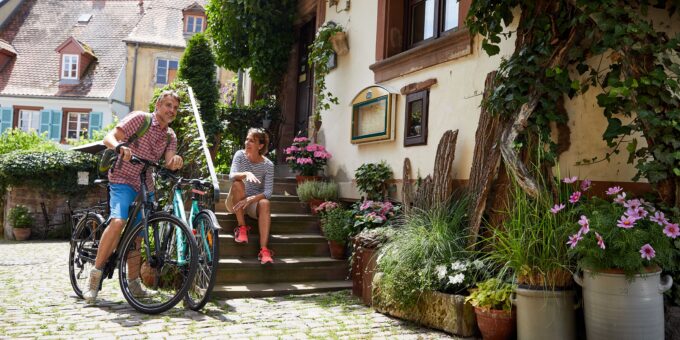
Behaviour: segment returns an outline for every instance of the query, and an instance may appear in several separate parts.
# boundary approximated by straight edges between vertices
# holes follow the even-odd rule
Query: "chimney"
[[[140,14],[144,14],[144,0],[139,0],[138,5],[139,6],[139,10]]]

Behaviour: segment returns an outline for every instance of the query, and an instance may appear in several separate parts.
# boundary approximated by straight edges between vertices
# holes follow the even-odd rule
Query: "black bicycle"
[[[128,218],[118,246],[104,266],[102,278],[112,278],[115,270],[118,269],[120,287],[125,298],[132,307],[141,312],[151,314],[161,313],[173,307],[185,297],[194,279],[198,262],[198,252],[195,239],[190,229],[185,222],[166,212],[156,211],[154,201],[149,196],[145,178],[149,168],[162,169],[159,164],[133,156],[130,162],[134,164],[142,164],[143,168],[140,175],[141,189],[131,206],[129,216],[134,217],[141,213],[141,221],[135,224],[135,218]],[[76,294],[82,298],[88,283],[89,274],[94,265],[101,237],[110,220],[102,218],[101,214],[88,212],[77,224],[72,234],[70,243],[69,268],[71,283]],[[154,292],[135,296],[128,284],[128,273],[136,271],[141,266],[142,283]],[[174,246],[177,238],[184,240],[187,247],[180,249]],[[107,183],[107,180],[97,180],[101,183]]]

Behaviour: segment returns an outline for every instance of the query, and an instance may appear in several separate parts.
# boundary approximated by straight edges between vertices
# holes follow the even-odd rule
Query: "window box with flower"
[[[291,169],[298,172],[299,176],[295,176],[298,182],[304,181],[300,176],[317,176],[332,156],[329,152],[327,152],[324,146],[313,143],[306,137],[295,137],[291,146],[285,149],[286,161]]]
[[[566,241],[584,273],[583,277],[575,275],[576,281],[583,286],[584,304],[587,338],[592,339],[631,338],[664,338],[663,292],[671,287],[672,279],[668,276],[661,278],[661,270],[677,269],[678,254],[673,242],[680,234],[678,223],[674,223],[661,211],[651,203],[641,199],[631,197],[618,186],[609,188],[605,193],[606,199],[595,197],[582,200],[582,193],[590,187],[588,181],[584,180],[571,196],[570,204],[578,204],[580,213],[578,222],[573,225],[574,232]],[[567,178],[566,182],[576,184],[576,178]],[[616,325],[628,325],[625,327],[616,327]]]

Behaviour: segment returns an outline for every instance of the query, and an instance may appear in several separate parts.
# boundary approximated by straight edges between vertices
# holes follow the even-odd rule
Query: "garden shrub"
[[[3,191],[10,185],[27,185],[58,193],[70,195],[82,192],[87,186],[77,185],[77,173],[84,170],[90,174],[90,185],[96,177],[96,168],[98,160],[96,156],[85,153],[69,151],[20,151],[0,155],[0,187]]]
[[[18,129],[8,129],[0,135],[0,155],[19,150],[50,151],[54,151],[59,150],[58,145],[46,138],[46,133],[41,135],[34,131],[28,132]]]

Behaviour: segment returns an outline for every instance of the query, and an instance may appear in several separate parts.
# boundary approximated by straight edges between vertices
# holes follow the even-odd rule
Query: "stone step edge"
[[[267,283],[248,283],[232,285],[216,285],[213,290],[213,292],[255,292],[296,291],[312,291],[316,289],[324,289],[333,288],[350,289],[352,286],[352,281],[348,280],[344,280],[340,281],[336,280],[334,281],[301,281],[289,282]]]
[[[279,265],[298,265],[302,266],[309,265],[323,265],[325,266],[339,264],[349,264],[347,260],[338,260],[327,257],[292,257],[278,258],[274,255],[274,266]],[[224,266],[240,265],[249,266],[253,265],[262,266],[257,258],[246,258],[224,257],[220,258],[219,265]]]
[[[312,244],[317,243],[320,241],[327,241],[325,237],[321,235],[317,234],[270,234],[269,238],[270,242],[285,243],[310,243]],[[226,234],[222,233],[219,235],[221,243],[224,238],[226,243],[234,239],[233,233]],[[235,246],[239,246],[239,244],[234,243]]]

